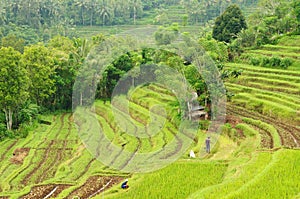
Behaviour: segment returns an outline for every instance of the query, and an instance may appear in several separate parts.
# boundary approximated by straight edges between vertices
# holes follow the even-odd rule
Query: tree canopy
[[[7,129],[11,131],[13,124],[13,114],[18,108],[28,97],[28,92],[29,80],[27,76],[27,72],[24,66],[20,63],[21,59],[21,54],[17,51],[10,47],[2,47],[0,50],[0,108],[5,114]]]
[[[230,42],[237,37],[237,35],[242,29],[246,29],[247,27],[246,21],[245,18],[242,13],[241,9],[236,5],[232,5],[227,8],[223,14],[216,19],[215,24],[213,28],[213,38],[217,40],[222,41],[229,43]]]

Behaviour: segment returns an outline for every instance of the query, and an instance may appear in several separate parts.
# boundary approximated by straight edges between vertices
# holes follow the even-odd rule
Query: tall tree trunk
[[[105,22],[105,15],[103,15],[102,22],[103,23],[102,26],[104,26]]]
[[[9,130],[13,129],[12,128],[13,120],[12,115],[13,117],[13,113],[11,109],[8,110],[9,112],[8,116],[9,114]]]
[[[8,111],[7,109],[4,109],[5,115],[6,120],[7,130],[11,130],[12,128],[13,121],[12,120],[12,116],[13,114],[11,109],[9,107]]]
[[[136,25],[136,7],[134,5],[134,25]]]
[[[93,26],[93,10],[91,10],[91,17],[90,22],[90,26]]]
[[[135,86],[135,78],[136,77],[132,76],[132,83],[133,89]]]
[[[83,27],[85,25],[84,16],[84,9],[85,8],[81,7],[81,11],[82,23]]]

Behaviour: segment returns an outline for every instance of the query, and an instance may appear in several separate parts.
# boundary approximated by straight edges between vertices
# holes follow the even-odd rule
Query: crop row
[[[268,77],[256,77],[242,76],[239,78],[239,82],[246,82],[244,83],[252,82],[259,83],[263,85],[277,86],[275,87],[278,88],[292,89],[298,89],[299,92],[300,90],[300,84],[298,83],[293,82],[289,81],[274,79],[272,79]]]
[[[200,190],[192,195],[190,198],[209,198],[213,199],[224,198],[233,192],[242,187],[246,185],[249,181],[257,176],[267,168],[271,161],[272,163],[272,155],[269,153],[257,153],[247,162],[242,162],[236,163],[234,160],[229,166],[228,171],[226,176],[222,183]]]
[[[227,68],[240,69],[247,71],[249,71],[263,73],[271,74],[286,75],[300,77],[300,73],[297,71],[286,70],[278,69],[265,68],[257,67],[252,65],[237,63],[226,63],[226,66]]]
[[[231,91],[232,91],[236,93],[247,93],[258,94],[270,97],[274,97],[273,101],[275,98],[276,100],[276,101],[281,99],[286,103],[284,104],[290,103],[294,105],[300,104],[300,99],[298,96],[294,95],[290,95],[282,94],[277,92],[273,92],[256,88],[244,86],[242,85],[231,83],[226,83],[226,87]]]
[[[291,46],[275,45],[266,45],[262,46],[262,50],[263,49],[270,51],[277,51],[291,53],[300,53],[300,48],[296,46]]]
[[[276,148],[281,146],[281,139],[276,129],[271,125],[266,123],[259,120],[255,120],[250,118],[243,118],[243,121],[247,123],[248,124],[253,125],[269,133],[272,137],[274,147]]]
[[[264,100],[278,104],[282,106],[285,106],[289,108],[287,109],[293,109],[290,111],[296,111],[300,109],[300,107],[298,103],[296,98],[288,97],[277,95],[269,95],[268,93],[262,92],[261,93],[258,89],[254,89],[258,92],[253,92],[251,89],[249,92],[245,92],[243,88],[239,87],[237,86],[239,85],[228,86],[227,84],[227,88],[232,92],[240,93],[235,95],[237,97],[233,97],[233,99],[239,99],[239,97],[242,98],[241,96],[249,97],[250,99],[252,98],[250,97],[259,99]],[[257,110],[260,111],[262,110]]]
[[[273,156],[273,161],[258,175],[248,181],[245,185],[238,189],[230,193],[226,198],[232,199],[235,198],[243,199],[244,198],[272,198],[276,199],[283,198],[292,198],[299,193],[300,181],[300,175],[295,174],[300,170],[300,150],[281,150],[276,152]]]
[[[269,101],[269,99],[265,99],[264,100],[265,96],[254,96],[250,94],[244,93],[239,93],[232,99],[232,103],[248,109],[254,111],[258,112],[271,117],[279,119],[279,120],[288,122],[292,124],[297,124],[300,120],[297,110],[292,108],[276,102]]]
[[[165,145],[166,145],[166,141],[172,140],[173,136],[167,129],[168,128],[164,127],[159,130],[161,131],[157,133],[152,136],[150,134],[148,138],[141,138],[142,145],[141,149],[140,147],[141,152],[151,151],[155,151]],[[111,141],[115,140],[116,144],[123,145],[121,144],[127,143],[125,146],[125,149],[129,150],[130,145],[126,142],[132,142],[133,137],[122,132],[118,129],[113,129],[110,127],[111,123],[116,122],[111,120],[109,124],[107,120],[108,119],[102,120],[105,118],[104,114],[109,114],[108,110],[104,111],[98,112],[102,119],[99,118],[102,125],[106,134],[109,133],[108,137]],[[127,127],[130,123],[126,118],[124,115],[125,122],[127,123]],[[134,130],[134,126],[133,128],[128,128],[129,131],[131,129]],[[119,112],[120,115],[123,112]],[[102,105],[101,108],[103,108]]]
[[[142,177],[142,183],[138,180],[132,181],[131,185],[135,189],[130,189],[126,192],[118,190],[113,190],[107,193],[106,198],[120,198],[124,199],[129,198],[173,198],[187,198],[191,194],[199,190],[200,189],[220,183],[222,181],[222,177],[227,168],[227,164],[217,163],[202,163],[195,161],[196,162],[190,161],[192,162],[180,162],[174,163],[169,166],[158,171],[152,173],[146,174]],[[199,177],[195,177],[196,173]]]
[[[230,104],[228,105],[227,106],[227,111],[233,114],[237,115],[241,117],[251,118],[256,120],[260,120],[266,123],[270,124],[276,128],[281,138],[282,145],[288,147],[299,147],[300,140],[300,136],[299,131],[300,133],[300,128],[297,127],[287,123],[271,117],[265,116],[254,111],[250,111],[245,109],[245,108]]]
[[[255,71],[249,71],[245,70],[242,72],[242,76],[253,77],[260,77],[265,78],[271,80],[281,80],[290,82],[299,83],[300,83],[300,81],[299,77],[295,76],[286,75],[272,74],[263,73]]]
[[[56,171],[57,167],[59,163],[66,160],[71,157],[72,149],[67,149],[67,147],[71,147],[71,144],[78,143],[65,140],[72,131],[70,118],[65,117],[64,113],[59,120],[53,120],[53,124],[50,126],[40,125],[40,133],[30,133],[27,139],[23,140],[23,144],[16,146],[20,148],[25,147],[30,149],[29,155],[25,158],[24,162],[21,167],[19,166],[15,166],[9,162],[7,165],[9,165],[6,172],[10,173],[10,176],[1,175],[6,178],[5,180],[6,184],[4,186],[6,191],[10,189],[17,191],[27,185],[30,186],[38,182],[41,182],[45,180],[53,177]],[[62,131],[64,124],[67,120],[69,123],[68,129]],[[63,140],[47,140],[53,138],[59,138],[59,137]],[[45,167],[44,171],[42,167]],[[34,137],[37,139],[32,139]]]
[[[249,52],[253,53],[257,53],[259,55],[265,55],[270,56],[274,55],[282,57],[288,57],[296,59],[300,59],[299,53],[295,52],[288,52],[276,51],[272,51],[261,49],[263,50],[252,50]]]

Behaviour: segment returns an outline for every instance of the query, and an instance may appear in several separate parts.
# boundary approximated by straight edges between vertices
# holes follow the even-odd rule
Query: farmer
[[[205,139],[206,148],[206,152],[209,153],[210,153],[210,137],[207,137],[206,141]]]
[[[128,185],[127,182],[128,184],[128,179],[127,179],[122,183],[121,187],[122,189],[126,189],[130,187]]]

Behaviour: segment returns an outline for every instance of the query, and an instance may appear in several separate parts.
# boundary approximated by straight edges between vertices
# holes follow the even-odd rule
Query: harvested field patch
[[[44,185],[33,187],[29,193],[24,196],[21,197],[21,199],[39,199],[54,198],[58,196],[62,191],[70,186],[71,185],[58,185],[52,184],[54,185]]]
[[[118,183],[122,182],[124,179],[123,177],[111,176],[92,176],[85,182],[86,183],[71,193],[67,198],[68,199],[72,199],[73,197],[88,198],[96,195]]]
[[[28,154],[29,154],[30,148],[20,148],[16,149],[13,153],[13,157],[9,160],[14,164],[23,164],[23,161]]]

